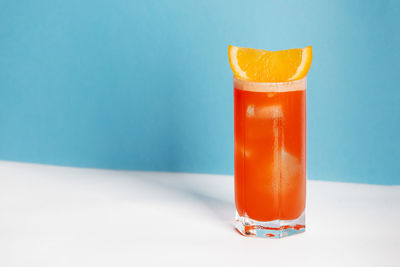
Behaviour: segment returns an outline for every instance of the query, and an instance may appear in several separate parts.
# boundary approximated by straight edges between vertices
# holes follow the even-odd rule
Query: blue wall
[[[64,165],[107,168],[233,174],[233,119],[232,74],[228,64],[227,44],[275,50],[312,45],[314,50],[314,61],[309,75],[308,92],[308,178],[317,179],[385,184],[400,184],[400,123],[399,48],[400,4],[395,1],[217,1],[143,1],[121,0],[96,1],[92,0],[48,0],[24,1],[0,0],[0,159]]]

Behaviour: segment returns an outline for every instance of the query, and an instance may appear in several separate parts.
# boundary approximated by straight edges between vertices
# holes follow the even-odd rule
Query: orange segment
[[[232,70],[237,78],[259,82],[286,82],[300,79],[306,76],[310,68],[312,60],[312,47],[301,48],[277,51],[274,52],[265,50],[248,48],[243,48],[230,45],[228,49],[229,62]]]

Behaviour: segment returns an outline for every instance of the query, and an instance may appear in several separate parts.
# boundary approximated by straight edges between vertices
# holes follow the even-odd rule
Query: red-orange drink
[[[241,234],[274,237],[280,237],[304,231],[304,218],[306,183],[306,77],[297,81],[278,83],[263,83],[240,80],[234,77],[234,133],[235,198],[237,213],[236,227]]]

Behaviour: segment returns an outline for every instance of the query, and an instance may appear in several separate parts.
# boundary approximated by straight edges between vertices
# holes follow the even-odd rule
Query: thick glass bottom
[[[304,211],[297,219],[291,220],[260,221],[254,220],[246,216],[240,216],[236,211],[235,227],[239,233],[245,236],[257,237],[276,238],[280,238],[304,232],[305,230],[305,216]]]

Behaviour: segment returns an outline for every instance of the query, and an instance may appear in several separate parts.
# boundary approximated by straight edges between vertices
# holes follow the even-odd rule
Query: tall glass
[[[278,238],[306,231],[305,230],[306,166],[306,77],[297,81],[278,83],[265,83],[246,81],[234,77],[234,157],[235,177],[236,229],[243,235],[250,236]]]

